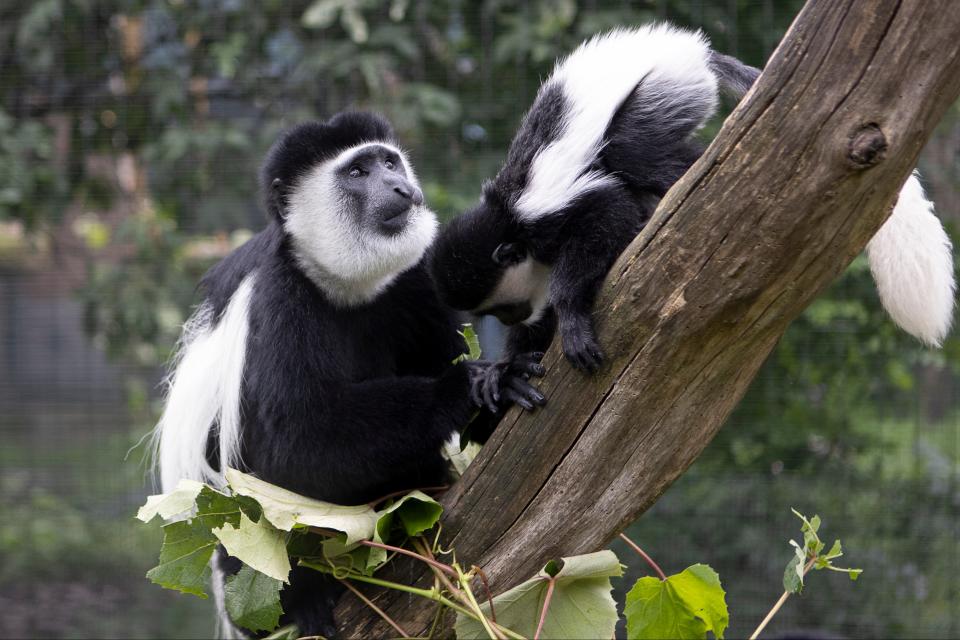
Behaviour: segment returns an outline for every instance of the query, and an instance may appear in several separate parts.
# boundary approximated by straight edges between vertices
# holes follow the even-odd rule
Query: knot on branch
[[[866,169],[880,162],[885,156],[888,145],[885,135],[876,123],[868,123],[856,129],[850,137],[848,148],[848,158],[856,169]]]

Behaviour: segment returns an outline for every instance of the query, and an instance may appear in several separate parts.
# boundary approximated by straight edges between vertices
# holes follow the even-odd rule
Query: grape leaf
[[[146,575],[150,580],[163,587],[207,598],[204,589],[210,577],[209,561],[217,543],[217,539],[203,523],[197,520],[174,522],[163,527],[164,537],[158,566],[150,570]]]
[[[497,622],[526,637],[534,637],[548,587],[548,580],[554,572],[555,586],[545,622],[540,635],[541,639],[560,638],[612,638],[617,619],[616,604],[610,594],[612,587],[609,578],[622,575],[621,566],[611,550],[564,558],[548,572],[546,567],[533,578],[494,598],[494,606]],[[458,640],[488,638],[480,623],[461,614],[457,618],[455,629]],[[481,609],[489,616],[489,602],[482,602]],[[558,572],[554,569],[562,564]]]
[[[670,576],[664,581],[651,577],[640,578],[627,594],[624,611],[627,621],[627,637],[631,640],[662,638],[700,639],[706,637],[707,631],[712,631],[717,638],[721,639],[729,621],[724,592],[717,573],[707,565],[699,564],[687,568],[683,572]]]
[[[378,517],[376,512],[369,505],[343,506],[308,498],[268,483],[233,469],[227,469],[226,476],[229,484],[236,493],[252,498],[261,506],[265,518],[278,529],[289,532],[295,526],[311,526],[345,532],[347,544],[352,544],[360,540],[372,538]]]
[[[442,513],[442,508],[438,502],[420,491],[413,491],[395,500],[390,505],[377,513],[378,518],[372,541],[383,543],[391,541],[390,533],[397,519],[406,537],[412,537],[430,529],[437,523]],[[355,565],[362,560],[366,573],[371,573],[387,560],[387,552],[383,548],[369,548],[355,558]],[[335,546],[329,542],[325,547],[328,557]]]
[[[282,582],[257,571],[249,566],[243,566],[237,574],[226,579],[224,592],[226,609],[234,623],[253,631],[271,631],[277,627],[280,616],[283,612],[280,601],[280,592]]]
[[[430,529],[438,522],[442,512],[442,507],[437,501],[420,491],[413,491],[393,501],[393,503],[383,510],[378,512],[377,532],[382,542],[389,539],[389,530],[394,514],[400,522],[407,536],[415,536]]]
[[[288,582],[288,577],[291,569],[283,532],[279,531],[263,519],[256,523],[241,513],[238,527],[228,523],[220,528],[213,528],[212,532],[223,544],[228,553],[259,572],[277,580]]]
[[[197,497],[205,485],[195,481],[183,479],[178,484],[175,490],[169,493],[149,496],[146,503],[139,509],[136,517],[143,522],[148,522],[158,515],[167,520],[177,515],[184,513],[193,509]]]

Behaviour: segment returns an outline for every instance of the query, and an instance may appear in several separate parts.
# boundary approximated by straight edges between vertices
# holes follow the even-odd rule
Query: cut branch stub
[[[462,480],[444,496],[443,546],[454,548],[461,563],[481,565],[495,593],[526,579],[552,558],[597,550],[646,510],[697,457],[725,420],[790,322],[847,266],[885,219],[925,140],[960,90],[960,14],[949,0],[813,0],[804,8],[759,80],[701,159],[667,195],[649,225],[616,262],[596,306],[600,339],[611,359],[599,374],[587,377],[570,369],[555,345],[544,359],[549,372],[541,384],[549,405],[537,414],[509,413]],[[412,633],[425,631],[433,619],[434,605],[393,593],[371,591],[377,604]],[[336,612],[344,637],[380,637],[391,631],[360,603],[345,598]],[[399,580],[426,579],[415,568],[397,568]]]

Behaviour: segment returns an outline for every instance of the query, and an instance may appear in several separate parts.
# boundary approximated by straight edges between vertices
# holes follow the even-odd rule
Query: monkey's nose
[[[405,199],[410,199],[414,205],[422,205],[424,200],[422,191],[420,189],[407,184],[394,186],[394,191]]]

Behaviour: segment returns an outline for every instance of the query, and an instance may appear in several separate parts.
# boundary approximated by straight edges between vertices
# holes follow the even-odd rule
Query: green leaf
[[[627,594],[624,611],[627,621],[627,635],[629,639],[662,638],[705,638],[707,631],[712,631],[716,637],[721,639],[730,621],[723,591],[718,574],[707,565],[698,564],[687,568],[683,572],[670,576],[664,581],[651,577],[641,578]]]
[[[289,531],[296,526],[312,526],[346,533],[346,544],[353,544],[360,540],[372,539],[378,518],[377,514],[369,505],[343,506],[311,499],[273,485],[233,469],[227,469],[226,474],[229,485],[238,494],[252,498],[257,501],[263,510],[263,517],[280,530]]]
[[[836,539],[831,549],[827,553],[825,557],[827,560],[831,560],[835,558],[843,556],[841,543],[839,539]]]
[[[803,586],[803,556],[795,556],[788,562],[784,572],[783,583],[785,591],[792,593],[801,593]]]
[[[467,347],[467,352],[463,354],[454,360],[454,364],[466,360],[472,361],[479,359],[482,353],[478,336],[475,331],[471,323],[466,323],[462,325],[462,330],[457,332],[463,337]]]
[[[148,572],[147,577],[155,583],[166,588],[207,598],[204,589],[210,577],[209,561],[217,543],[217,539],[203,523],[197,520],[175,522],[164,526],[163,530],[165,535],[161,550],[159,565]]]
[[[442,508],[439,503],[420,491],[413,491],[408,494],[394,501],[386,508],[377,512],[378,518],[373,538],[375,542],[385,543],[390,541],[390,533],[394,525],[394,516],[399,522],[406,537],[412,537],[430,529],[437,523],[442,512]],[[386,550],[371,547],[366,558],[366,572],[371,572],[383,564],[387,558]],[[335,548],[331,542],[325,547],[328,551]]]
[[[240,522],[241,514],[245,513],[249,518],[255,521],[260,520],[261,510],[258,504],[252,499],[242,496],[229,496],[225,495],[205,486],[196,499],[196,513],[194,517],[202,521],[210,529],[223,526],[228,523],[237,526]]]
[[[399,520],[407,536],[412,537],[420,534],[434,527],[439,520],[443,510],[442,506],[435,500],[429,496],[419,491],[413,491],[395,500],[389,507],[378,513],[383,514],[378,522],[377,531],[382,534],[380,523],[387,514],[394,513]]]
[[[146,503],[138,510],[136,518],[146,523],[153,519],[158,514],[165,520],[193,509],[197,497],[205,485],[199,482],[183,479],[178,484],[175,490],[169,493],[149,496]]]
[[[280,592],[282,582],[257,571],[249,566],[243,566],[237,574],[226,579],[225,586],[225,606],[233,622],[252,631],[271,631],[277,627],[280,616],[283,612],[280,601]]]
[[[820,539],[817,533],[821,524],[821,520],[819,516],[815,515],[809,520],[802,514],[794,509],[790,509],[796,516],[802,520],[802,524],[801,529],[804,536],[804,547],[808,555],[812,557],[820,554],[825,545]]]
[[[257,571],[277,580],[287,582],[291,568],[283,533],[262,519],[258,522],[253,522],[245,514],[241,514],[238,527],[228,523],[220,528],[215,528],[211,531],[223,544],[229,554],[237,558]]]
[[[616,605],[610,594],[612,587],[609,578],[623,574],[621,567],[614,553],[610,550],[562,559],[562,567],[554,576],[555,585],[546,620],[540,637],[544,639],[557,638],[612,638],[617,619]],[[537,576],[494,598],[497,622],[526,637],[534,637],[550,578],[545,568]],[[488,637],[480,623],[462,615],[458,615],[455,627],[457,639],[462,640]],[[479,606],[489,615],[489,602],[484,602]]]

